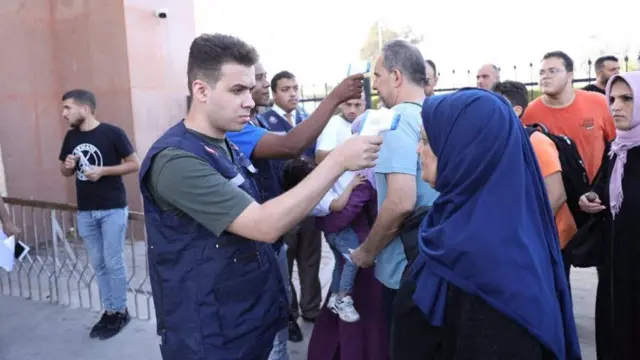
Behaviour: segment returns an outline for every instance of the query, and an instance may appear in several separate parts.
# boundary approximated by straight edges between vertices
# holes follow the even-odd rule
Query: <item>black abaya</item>
[[[609,183],[614,162],[612,158],[603,164],[606,176],[595,187],[603,204],[607,206],[605,219],[603,224],[606,234],[603,247],[604,257],[603,265],[598,268],[599,278],[596,301],[596,336],[597,356],[599,360],[613,360],[640,359],[640,271],[638,267],[640,263],[640,146],[628,151],[622,185],[624,198],[619,212],[613,220],[609,208]]]
[[[397,294],[395,303],[391,346],[392,360],[548,360],[555,359],[554,355],[543,346],[523,327],[491,306],[481,298],[467,293],[455,286],[449,284],[444,324],[441,328],[432,326],[411,299],[414,287],[409,282],[405,282]]]

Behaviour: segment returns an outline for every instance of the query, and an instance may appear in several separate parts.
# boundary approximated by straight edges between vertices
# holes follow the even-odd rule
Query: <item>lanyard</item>
[[[416,105],[417,106],[421,108],[422,108],[422,104],[420,104],[415,102],[411,102],[407,101],[409,102],[403,102],[403,103]]]

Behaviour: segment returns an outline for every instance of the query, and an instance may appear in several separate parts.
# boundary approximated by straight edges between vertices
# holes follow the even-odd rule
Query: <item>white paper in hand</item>
[[[15,237],[13,236],[7,238],[5,234],[1,233],[0,235],[2,239],[0,242],[0,267],[4,268],[7,271],[12,271],[14,264],[15,239]]]
[[[344,258],[348,261],[353,264],[353,262],[350,255],[352,253],[356,250],[354,249],[350,249],[349,247],[348,252],[349,250],[349,254],[343,253],[342,254]],[[376,260],[372,261],[375,263],[376,263]]]
[[[350,254],[342,253],[343,256],[348,262],[353,263],[352,258],[351,260]],[[350,252],[354,252],[352,251],[354,250],[350,249],[349,248]]]

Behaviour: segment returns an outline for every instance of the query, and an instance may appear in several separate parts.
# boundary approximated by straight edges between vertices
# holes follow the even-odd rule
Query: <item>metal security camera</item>
[[[167,18],[168,10],[169,9],[163,8],[161,9],[157,9],[155,12],[155,16],[157,16],[159,18],[163,19]]]

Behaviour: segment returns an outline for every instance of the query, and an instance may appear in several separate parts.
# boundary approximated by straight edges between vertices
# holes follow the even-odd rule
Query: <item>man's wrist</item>
[[[341,174],[348,170],[347,168],[342,161],[342,156],[340,156],[340,152],[338,149],[337,151],[333,151],[327,155],[327,156],[323,162],[327,162],[329,167],[330,166],[332,169],[336,169]]]
[[[327,104],[331,106],[335,109],[336,108],[342,103],[338,97],[335,93],[335,90],[334,90],[328,94],[325,98],[324,101],[328,103]]]
[[[360,247],[362,252],[369,254],[376,255],[377,255],[378,251],[376,251],[372,245],[372,241],[368,238],[367,238]]]

